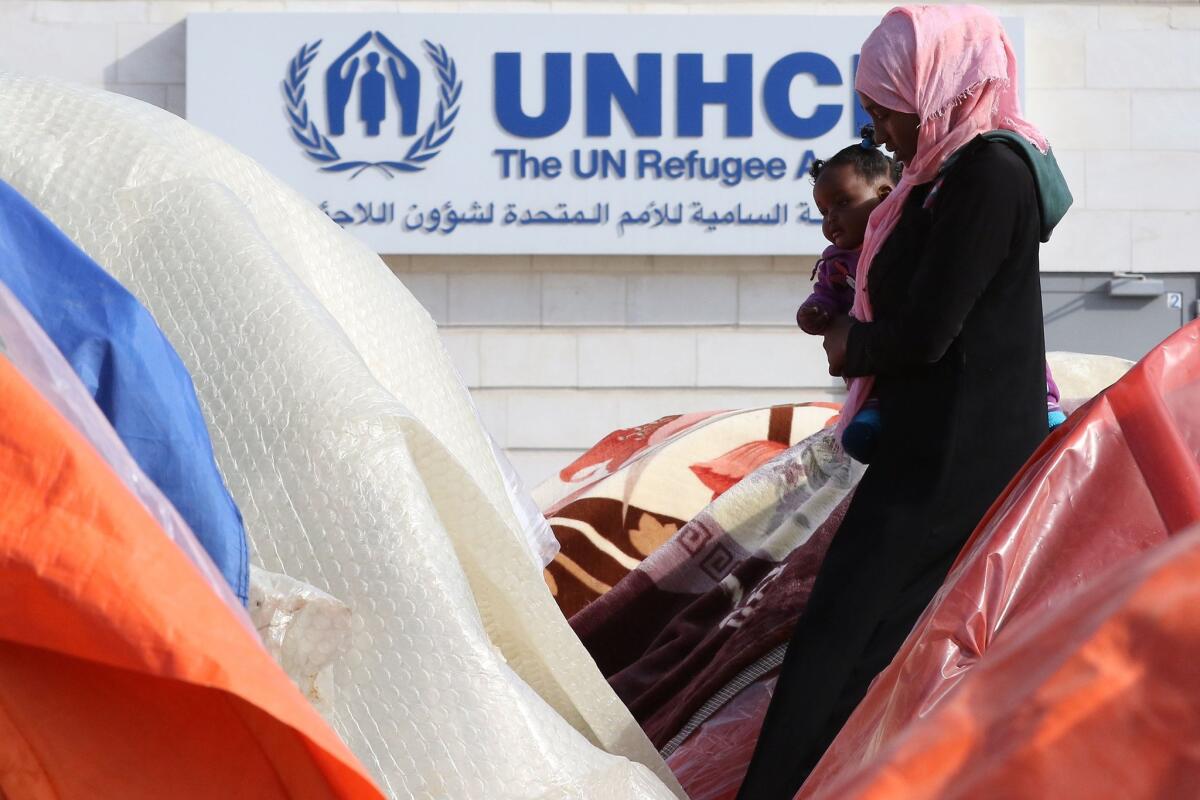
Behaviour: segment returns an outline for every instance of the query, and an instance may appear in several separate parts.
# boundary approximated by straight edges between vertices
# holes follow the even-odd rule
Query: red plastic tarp
[[[1122,800],[1190,798],[1200,793],[1200,577],[1200,531],[1198,527],[1117,566],[1047,614],[1029,619],[1003,636],[954,691],[926,715],[910,723],[876,758],[857,770],[828,771],[820,791],[804,794],[826,798],[975,800],[979,798],[1118,798]]]
[[[1171,712],[1156,721],[1173,736],[1147,736],[1131,721],[1140,714],[1152,718],[1181,686],[1164,679],[1162,698],[1155,696],[1156,681],[1140,682],[1115,700],[1127,713],[1093,716],[1071,696],[1071,684],[1050,683],[1050,678],[1072,673],[1082,682],[1096,653],[1093,633],[1117,637],[1152,599],[1136,593],[1135,560],[1200,521],[1200,322],[1194,322],[1157,347],[1116,384],[1079,410],[1044,443],[988,512],[939,591],[890,666],[882,672],[797,797],[818,798],[956,796],[956,785],[975,787],[961,796],[1081,796],[1160,797],[1166,765],[1178,766],[1200,786],[1200,775],[1189,755],[1200,751],[1200,702],[1192,707],[1192,725],[1179,726],[1180,716]],[[687,741],[668,761],[694,800],[732,798],[766,708],[763,680],[745,691]],[[1128,566],[1126,605],[1079,608],[1071,599],[1104,574]],[[1170,647],[1161,651],[1113,653],[1113,663],[1091,665],[1098,672],[1125,669],[1173,677]],[[1091,785],[1086,774],[1100,760],[1117,760],[1128,768],[1108,777],[1101,793],[1058,792],[1073,775],[1077,786]],[[1167,755],[1124,750],[1130,741],[1145,741],[1141,747],[1174,749]],[[1041,626],[1037,646],[1019,646],[1033,626]],[[1047,720],[1044,727],[1015,724],[1034,712]],[[1171,640],[1165,633],[1146,638],[1162,648]],[[712,747],[717,741],[749,743],[747,747]],[[947,739],[938,733],[938,719],[955,733]],[[1131,726],[1114,737],[1107,723]],[[1146,589],[1177,584],[1147,579]],[[1200,630],[1200,607],[1191,614]],[[1066,674],[1049,669],[1069,663]],[[1021,771],[1020,782],[1004,770]]]

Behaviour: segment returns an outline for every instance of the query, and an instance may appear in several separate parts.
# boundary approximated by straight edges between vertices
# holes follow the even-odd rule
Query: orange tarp
[[[988,513],[892,664],[877,679],[798,796],[805,798],[906,797],[1173,797],[1193,794],[1200,781],[1200,583],[1200,547],[1193,536],[1179,543],[1167,541],[1200,521],[1200,322],[1193,322],[1156,348],[1119,382],[1075,414],[1038,451]]]
[[[96,453],[4,359],[0,358],[0,796],[37,800],[44,798],[381,798],[365,770]]]

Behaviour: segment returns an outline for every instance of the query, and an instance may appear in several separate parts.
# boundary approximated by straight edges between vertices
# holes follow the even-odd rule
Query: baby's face
[[[813,188],[814,200],[824,218],[822,229],[826,239],[837,246],[851,251],[861,246],[870,213],[887,195],[892,188],[889,182],[882,179],[873,183],[863,178],[851,164],[839,164],[822,169]]]

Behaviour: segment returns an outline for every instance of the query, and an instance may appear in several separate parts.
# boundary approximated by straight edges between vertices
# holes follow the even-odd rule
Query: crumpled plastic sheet
[[[428,316],[377,256],[247,158],[160,109],[120,96],[4,73],[0,77],[0,174],[145,303],[192,373],[222,470],[244,516],[254,562],[317,587],[347,603],[352,612],[352,649],[333,663],[332,725],[393,797],[447,798],[668,798],[683,792],[566,624],[546,589],[480,422]]]
[[[238,620],[247,628],[251,627],[246,611],[226,580],[175,508],[140,468],[94,401],[91,395],[54,344],[7,287],[0,282],[0,350],[52,407],[86,439],[158,524],[162,531],[181,549],[215,593],[229,606]]]
[[[324,710],[329,707],[333,692],[331,664],[349,649],[352,615],[348,606],[330,595],[304,582],[251,566],[250,575],[248,613],[266,649],[315,707]]]
[[[1154,681],[1135,678],[1144,666],[1173,671],[1168,618],[1158,633],[1146,622],[1147,645],[1166,649],[1145,655],[1146,666],[1135,656],[1097,649],[1092,634],[1110,612],[1126,632],[1112,635],[1113,648],[1141,634],[1137,617],[1155,605],[1148,599],[1118,613],[1107,603],[1094,603],[1094,614],[1072,605],[1072,597],[1111,568],[1118,568],[1200,522],[1200,320],[1183,327],[1148,354],[1115,385],[1074,414],[1039,449],[988,512],[939,591],[889,667],[874,682],[797,797],[845,799],[860,796],[928,796],[916,772],[902,772],[886,751],[918,723],[927,732],[942,718],[961,735],[929,739],[932,750],[917,760],[926,765],[979,748],[972,762],[984,770],[1018,752],[1061,753],[1085,786],[1086,762],[1110,777],[1099,793],[1081,790],[1073,796],[1156,797],[1148,788],[1160,762],[1152,751],[1163,745],[1163,736],[1149,737],[1134,751],[1121,750],[1139,716],[1153,718],[1173,701],[1178,684],[1169,681],[1158,695]],[[1191,695],[1190,723],[1173,731],[1182,737],[1172,748],[1187,753],[1187,775],[1199,786],[1196,694]],[[1046,787],[1045,794],[1019,792],[1013,796],[1059,796],[1052,758],[1019,785]],[[1081,686],[1048,679],[1056,658],[1073,660]],[[1082,684],[1129,692],[1119,698],[1125,717],[1104,708],[1106,691],[1085,689]],[[969,695],[965,683],[986,667],[986,675]],[[1166,713],[1167,739],[1179,717]],[[1088,717],[1110,721],[1082,731]],[[893,793],[881,795],[866,788],[890,785]],[[951,796],[989,796],[959,791],[946,784]],[[966,771],[954,780],[971,787],[972,776]],[[1099,768],[1109,761],[1124,764],[1125,770]],[[1181,658],[1194,638],[1181,638]],[[1023,699],[1046,701],[1022,710]],[[1164,610],[1179,599],[1163,594]],[[1104,597],[1104,591],[1088,590],[1091,600]],[[1041,728],[1029,720],[1049,714]],[[1011,716],[1006,723],[995,709],[1007,709]],[[856,773],[875,776],[859,783]],[[1031,635],[1043,644],[1026,646]],[[911,777],[913,792],[901,790]]]

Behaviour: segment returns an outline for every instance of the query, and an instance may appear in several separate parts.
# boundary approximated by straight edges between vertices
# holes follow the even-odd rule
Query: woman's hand
[[[831,376],[841,376],[844,372],[848,334],[854,320],[848,315],[842,315],[832,319],[825,331],[823,345],[826,352]]]

